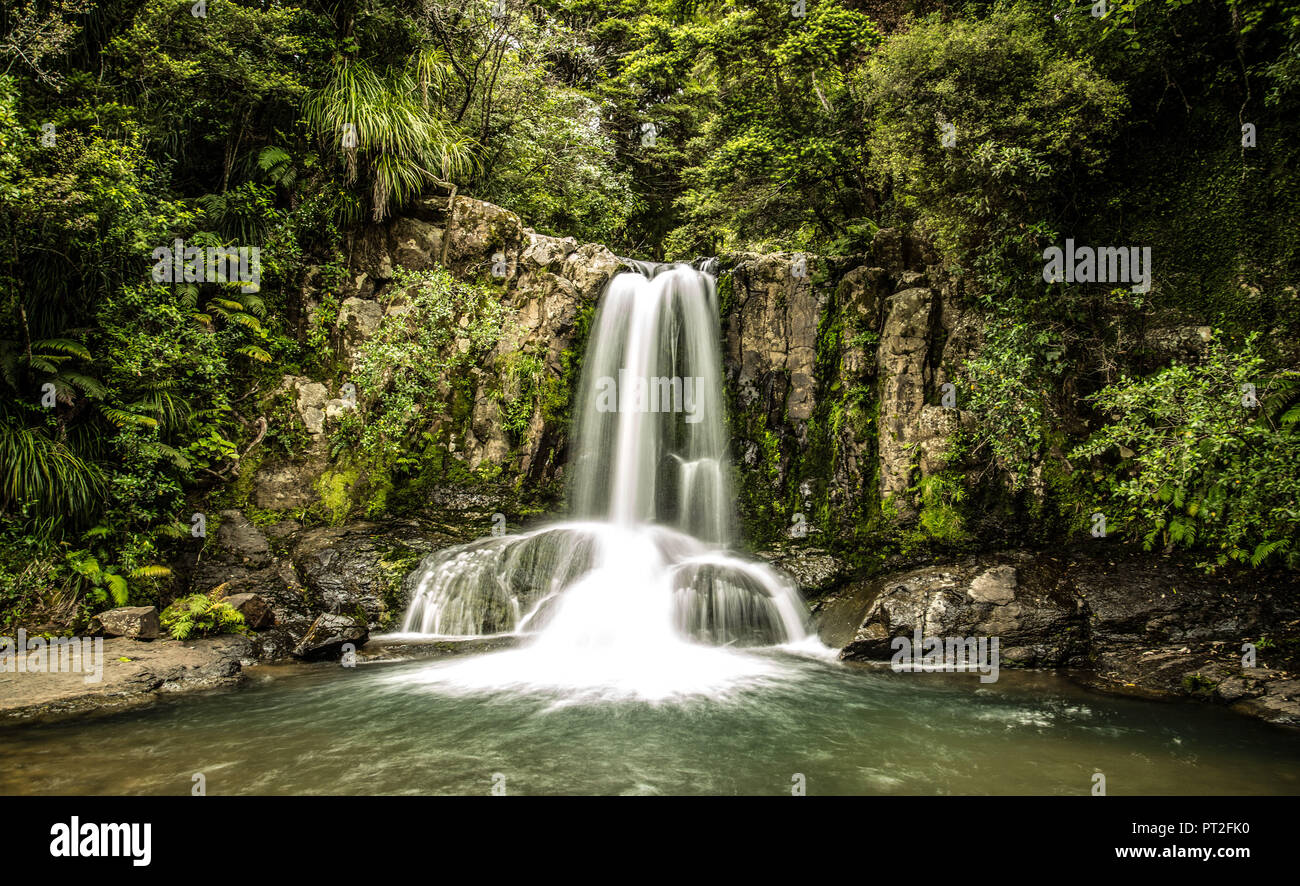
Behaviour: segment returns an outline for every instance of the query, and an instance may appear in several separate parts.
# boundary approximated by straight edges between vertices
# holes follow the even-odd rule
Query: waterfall
[[[712,278],[683,264],[649,277],[645,272],[619,274],[609,284],[593,324],[577,402],[574,455],[569,465],[574,513],[583,518],[606,519],[623,526],[649,521],[672,526],[717,545],[730,541],[731,515],[726,435],[724,425],[716,293]]]
[[[796,588],[772,569],[731,552],[734,527],[725,424],[716,286],[712,274],[684,265],[630,263],[634,270],[616,275],[606,288],[593,323],[579,387],[568,472],[572,519],[526,532],[486,538],[431,554],[419,566],[401,632],[449,638],[518,633],[525,639],[524,649],[482,657],[493,662],[475,669],[474,685],[544,682],[550,685],[617,685],[639,694],[670,693],[738,670],[731,648],[809,643],[805,606]]]

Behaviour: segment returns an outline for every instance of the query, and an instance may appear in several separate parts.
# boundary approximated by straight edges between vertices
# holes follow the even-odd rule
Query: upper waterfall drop
[[[725,544],[732,540],[732,505],[722,392],[716,288],[713,278],[683,263],[650,275],[645,270],[617,275],[609,285],[594,320],[580,386],[570,463],[571,503],[574,514],[581,519],[605,519],[621,525],[652,523],[671,526],[710,543]]]
[[[437,668],[429,680],[477,690],[516,684],[656,697],[711,689],[771,671],[770,665],[719,647],[814,643],[807,630],[806,608],[795,587],[769,566],[732,554],[733,524],[716,287],[713,276],[684,264],[665,266],[634,263],[635,270],[618,274],[609,282],[594,319],[575,405],[575,427],[568,470],[573,519],[517,534],[486,538],[431,554],[422,563],[401,631],[448,638],[514,633],[529,637],[524,648]]]

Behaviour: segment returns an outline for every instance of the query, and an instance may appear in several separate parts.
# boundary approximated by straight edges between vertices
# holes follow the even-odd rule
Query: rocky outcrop
[[[328,384],[303,377],[286,377],[280,388],[294,397],[295,414],[279,418],[302,426],[309,441],[293,458],[272,457],[259,464],[253,484],[253,502],[260,508],[278,510],[309,508],[327,497],[346,499],[365,478],[334,474],[322,485],[330,466],[327,436],[333,422],[359,403],[347,394],[347,372],[355,367],[359,349],[388,321],[411,310],[395,281],[396,270],[422,271],[446,267],[458,278],[498,289],[508,320],[495,350],[469,372],[467,405],[449,406],[445,415],[430,417],[433,424],[450,428],[447,454],[469,472],[501,469],[507,476],[524,478],[533,490],[554,486],[562,471],[565,415],[548,414],[541,397],[536,397],[524,431],[513,438],[503,419],[501,402],[519,383],[513,368],[521,354],[540,362],[540,371],[528,381],[535,391],[561,391],[564,398],[577,379],[569,376],[585,343],[576,338],[582,315],[592,312],[607,281],[625,265],[605,247],[542,235],[526,228],[517,216],[494,205],[465,197],[455,198],[449,224],[446,197],[417,200],[409,215],[366,230],[355,247],[350,278],[338,296],[341,302],[331,333],[345,371],[341,378]],[[309,316],[320,316],[322,295],[311,287],[304,290]],[[346,508],[332,517],[346,518]]]
[[[796,443],[807,444],[809,423],[816,403],[815,372],[818,329],[826,298],[811,282],[807,256],[746,254],[736,257],[730,275],[731,296],[724,313],[727,358],[733,395],[746,410],[756,407],[767,417],[778,418]]]
[[[798,546],[793,543],[783,543],[755,553],[757,557],[767,562],[790,577],[805,597],[816,597],[837,587],[849,574],[849,568],[843,559],[821,549]]]
[[[803,515],[813,543],[834,524],[865,524],[880,515],[880,498],[892,499],[896,517],[906,520],[916,514],[911,490],[916,480],[946,468],[948,441],[960,422],[960,404],[943,389],[973,345],[970,320],[962,310],[958,293],[925,245],[889,229],[878,232],[869,253],[833,259],[785,254],[729,256],[722,259],[722,314],[736,458],[745,469],[741,501],[751,532],[769,538]]]
[[[1297,725],[1295,653],[1270,647],[1266,637],[1292,636],[1300,622],[1300,582],[1292,576],[1262,576],[1245,573],[1218,577],[1162,559],[1122,554],[1117,550],[1050,553],[1009,552],[885,575],[847,585],[818,602],[815,617],[820,636],[847,660],[889,660],[893,637],[998,637],[1002,667],[1081,668],[1087,682],[1107,688],[1151,694],[1211,698],[1276,722]],[[1242,662],[1244,643],[1262,645],[1253,667]]]
[[[220,522],[212,532],[190,575],[190,591],[228,600],[245,595],[256,596],[270,611],[272,625],[258,636],[258,651],[262,657],[272,659],[285,656],[312,621],[312,613],[305,588],[289,562],[274,551],[265,533],[239,510],[226,510],[218,515]]]
[[[307,599],[312,609],[324,613],[352,617],[370,630],[385,631],[394,629],[408,602],[402,592],[402,582],[421,559],[432,551],[452,544],[456,539],[449,534],[422,529],[415,524],[380,525],[360,523],[345,526],[303,530],[287,540],[286,548],[296,573],[307,590]]]
[[[914,515],[910,490],[916,479],[944,469],[948,438],[959,422],[959,408],[945,407],[941,389],[972,344],[957,290],[940,271],[937,257],[921,242],[885,228],[864,254],[833,259],[797,254],[740,254],[720,257],[720,306],[735,458],[745,469],[740,507],[760,538],[774,540],[803,513],[813,543],[833,522],[878,516],[880,494],[893,498],[902,519]],[[466,400],[432,423],[448,430],[447,456],[469,472],[497,472],[528,490],[559,490],[569,416],[555,412],[554,403],[571,395],[584,342],[580,335],[606,284],[626,264],[603,246],[537,234],[509,211],[466,197],[431,196],[415,202],[407,215],[367,229],[352,248],[351,275],[333,295],[339,307],[331,331],[344,373],[328,382],[297,376],[285,378],[279,391],[293,400],[294,413],[274,419],[299,424],[308,441],[294,457],[268,456],[256,469],[251,501],[264,510],[294,510],[317,507],[332,498],[330,519],[343,520],[364,479],[332,468],[327,440],[332,423],[358,404],[346,394],[347,376],[360,347],[390,319],[409,309],[395,283],[397,270],[422,271],[446,267],[458,278],[496,288],[511,319],[495,351],[469,372]],[[529,383],[549,393],[550,408],[537,396],[530,414],[507,430],[501,402],[520,384],[512,368],[522,354],[540,362],[540,374]],[[307,314],[320,317],[322,293],[307,286]]]

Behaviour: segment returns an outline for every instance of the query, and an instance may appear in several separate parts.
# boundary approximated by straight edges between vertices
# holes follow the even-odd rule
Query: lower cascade
[[[808,631],[805,606],[796,588],[771,568],[730,552],[733,519],[722,395],[716,291],[712,276],[686,265],[660,266],[636,263],[637,271],[618,274],[609,284],[597,311],[575,408],[575,430],[569,470],[573,519],[526,532],[485,538],[434,553],[421,562],[401,633],[455,639],[511,634],[523,637],[523,647],[429,669],[429,681],[472,688],[527,684],[564,689],[589,687],[651,697],[712,690],[741,678],[771,675],[771,661],[735,651],[735,647],[821,647]]]

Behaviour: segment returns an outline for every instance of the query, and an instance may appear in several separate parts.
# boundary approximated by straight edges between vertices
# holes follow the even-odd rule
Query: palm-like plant
[[[71,407],[79,396],[102,397],[107,390],[99,380],[80,371],[75,361],[90,361],[89,349],[74,339],[66,337],[21,342],[0,340],[0,388],[7,396],[0,400],[0,510],[32,508],[41,517],[85,519],[96,509],[105,487],[103,472],[69,438],[65,428],[53,433],[49,427],[32,426],[33,404],[23,409],[24,398],[34,391],[52,391],[56,402]]]
[[[64,442],[49,435],[43,429],[27,427],[13,416],[0,414],[0,505],[0,510],[31,505],[42,515],[76,519],[85,517],[95,510],[103,494],[104,477],[98,466],[82,457]]]
[[[327,142],[341,146],[349,184],[361,177],[369,188],[373,218],[378,222],[433,183],[448,185],[450,179],[471,169],[473,162],[472,143],[440,114],[440,98],[449,67],[445,54],[435,48],[415,52],[401,69],[392,69],[381,75],[363,60],[350,60],[338,64],[330,81],[308,97],[303,108],[307,120]]]

